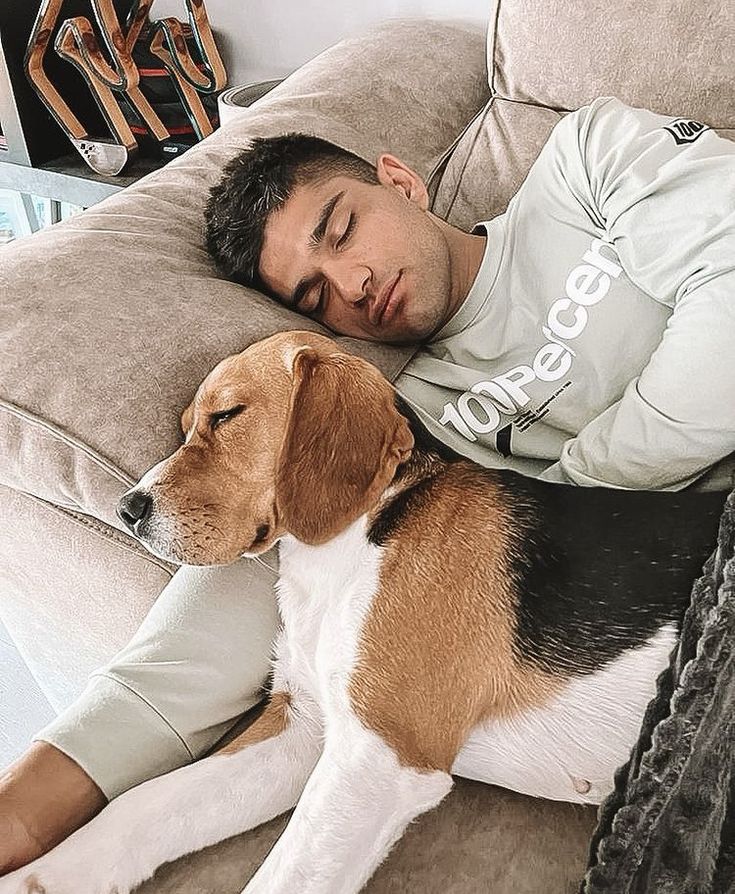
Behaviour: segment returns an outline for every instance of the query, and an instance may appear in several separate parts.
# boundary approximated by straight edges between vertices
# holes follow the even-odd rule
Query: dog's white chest
[[[365,535],[365,520],[364,516],[339,535],[322,546],[310,547],[287,535],[280,542],[280,576],[277,585],[279,607],[285,629],[278,646],[278,660],[280,671],[290,685],[308,694],[328,713],[330,707],[347,712],[347,684],[355,663],[360,629],[377,590],[382,550],[369,543]]]

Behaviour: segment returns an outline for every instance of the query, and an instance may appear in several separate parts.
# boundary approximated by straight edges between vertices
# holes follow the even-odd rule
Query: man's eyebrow
[[[321,242],[325,234],[329,220],[337,204],[345,194],[344,189],[330,199],[323,207],[318,222],[309,239],[309,243],[311,247],[317,247]]]
[[[291,297],[284,302],[288,308],[294,309],[297,307],[307,292],[315,285],[319,278],[318,275],[313,277],[302,278],[297,285]]]
[[[319,219],[309,238],[310,248],[318,247],[325,235],[330,218],[336,206],[346,193],[342,190],[325,203],[320,213]],[[295,308],[319,278],[315,276],[302,278],[295,288],[290,298],[284,303],[291,308]]]

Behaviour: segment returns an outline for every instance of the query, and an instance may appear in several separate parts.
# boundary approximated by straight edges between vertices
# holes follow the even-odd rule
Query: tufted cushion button
[[[572,777],[573,786],[575,791],[581,794],[585,794],[589,792],[591,788],[591,783],[587,780],[583,779],[579,777]]]

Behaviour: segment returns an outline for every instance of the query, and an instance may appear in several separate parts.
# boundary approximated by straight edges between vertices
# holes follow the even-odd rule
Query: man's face
[[[385,155],[377,161],[379,184],[368,184],[343,174],[296,187],[285,205],[269,217],[265,230],[259,270],[265,285],[286,305],[317,320],[339,334],[390,343],[411,343],[421,341],[439,329],[448,317],[452,287],[449,244],[440,223],[427,211],[428,201],[425,186],[419,177],[394,157]]]

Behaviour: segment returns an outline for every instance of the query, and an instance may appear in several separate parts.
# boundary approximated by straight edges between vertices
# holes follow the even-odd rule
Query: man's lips
[[[370,309],[369,316],[369,320],[372,325],[378,325],[390,318],[395,310],[397,304],[397,300],[391,300],[398,298],[395,289],[401,277],[401,270],[395,277],[385,285],[374,301]]]

